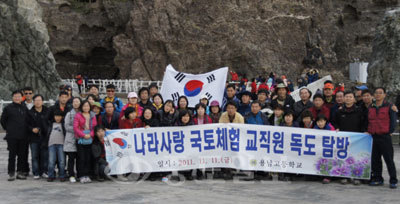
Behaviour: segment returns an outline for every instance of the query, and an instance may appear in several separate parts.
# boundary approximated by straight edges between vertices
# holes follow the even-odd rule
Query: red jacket
[[[203,124],[211,124],[212,122],[212,120],[206,113],[203,119]],[[193,118],[193,121],[196,126],[197,124],[198,126],[198,119],[195,115]]]
[[[257,93],[257,83],[256,82],[252,82],[251,85],[251,93]]]
[[[267,84],[263,83],[264,84],[260,84],[258,88],[258,90],[265,89],[265,90],[269,90],[269,86]]]
[[[143,127],[143,125],[142,121],[138,118],[134,119],[132,123],[130,120],[126,119],[122,120],[121,118],[119,121],[119,128],[122,129],[127,129],[138,128]]]
[[[326,106],[324,104],[320,110],[318,110],[314,107],[316,106],[314,106],[310,108],[309,109],[313,115],[314,121],[316,118],[319,114],[324,114],[327,118],[329,122],[330,118],[330,109]]]

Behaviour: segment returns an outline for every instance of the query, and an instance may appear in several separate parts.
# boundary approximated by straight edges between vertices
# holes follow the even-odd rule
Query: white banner
[[[362,133],[328,131],[322,130],[243,124],[210,124],[184,127],[170,127],[146,128],[107,131],[105,139],[106,157],[111,169],[111,174],[122,174],[129,173],[175,171],[192,169],[213,168],[231,168],[243,170],[250,170],[318,175],[364,179],[370,179],[370,160],[372,145],[372,139],[370,135]]]
[[[200,96],[206,95],[210,102],[216,99],[221,105],[223,99],[228,69],[227,67],[221,68],[211,72],[200,74],[195,75],[176,71],[172,66],[173,65],[168,65],[164,74],[161,92],[160,92],[163,97],[164,101],[170,99],[176,104],[179,97],[183,95],[187,97],[189,102],[189,107],[193,107],[199,103]]]

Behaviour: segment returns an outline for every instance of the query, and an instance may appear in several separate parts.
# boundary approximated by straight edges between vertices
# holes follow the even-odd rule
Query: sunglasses
[[[115,92],[115,90],[107,90],[107,92]]]
[[[28,92],[23,94],[28,95],[32,95],[33,93],[32,92],[28,93]]]

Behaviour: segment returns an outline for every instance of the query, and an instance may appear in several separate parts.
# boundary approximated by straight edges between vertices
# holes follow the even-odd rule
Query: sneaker
[[[17,174],[16,179],[22,180],[26,180],[27,179],[25,175],[23,174]]]
[[[41,177],[37,175],[33,177],[35,181],[36,180],[41,179],[39,178]]]
[[[76,181],[75,177],[71,176],[69,179],[69,180],[71,183],[75,183]]]
[[[86,181],[86,177],[80,177],[80,183],[84,184],[85,182],[86,184],[87,179]]]
[[[372,181],[368,184],[371,186],[381,186],[385,183],[382,181]]]
[[[348,180],[346,179],[342,179],[341,178],[340,183],[344,185],[348,183]]]
[[[10,181],[14,181],[16,178],[15,174],[10,174],[8,179],[6,180]]]
[[[86,177],[86,183],[91,183],[93,181],[88,177]]]
[[[397,183],[393,183],[391,184],[390,185],[391,190],[392,189],[396,189],[397,187]]]
[[[43,175],[42,173],[42,178],[43,178],[47,179],[48,177],[48,176],[45,172]]]
[[[332,181],[328,178],[324,178],[322,182],[324,184],[328,184]]]
[[[117,179],[120,181],[128,181],[128,178],[123,175],[117,175]]]
[[[353,184],[356,185],[360,185],[361,183],[361,181],[356,179],[356,180],[353,181]]]

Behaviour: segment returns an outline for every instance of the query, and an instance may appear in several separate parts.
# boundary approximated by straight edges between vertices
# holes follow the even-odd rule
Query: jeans
[[[48,151],[49,149],[49,155],[48,174],[49,178],[55,178],[55,174],[54,173],[56,161],[58,160],[59,179],[60,178],[65,178],[65,158],[62,144],[55,144],[50,146],[49,145]]]
[[[41,147],[41,144],[39,143],[35,143],[35,142],[30,144],[31,151],[32,171],[33,175],[36,176],[40,176],[45,173],[47,173],[48,167],[48,149],[46,148]]]
[[[24,140],[7,138],[7,148],[9,152],[8,163],[8,174],[10,175],[14,175],[15,173],[15,163],[17,158],[18,158],[17,163],[17,171],[20,172],[29,172],[28,159],[27,155],[28,155],[29,148],[29,144],[28,140]]]

